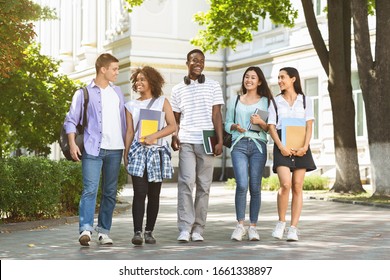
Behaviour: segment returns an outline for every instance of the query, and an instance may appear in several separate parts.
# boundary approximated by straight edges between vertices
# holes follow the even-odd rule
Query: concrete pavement
[[[97,234],[93,233],[93,240],[90,247],[80,247],[78,240],[78,220],[76,216],[60,221],[28,223],[23,225],[0,225],[0,260],[7,260],[141,260],[305,260],[390,260],[390,209],[371,206],[349,204],[313,199],[305,194],[303,210],[299,226],[300,234],[300,242],[287,242],[283,240],[276,240],[271,237],[271,232],[277,220],[276,192],[262,192],[262,202],[258,228],[261,240],[257,242],[247,241],[237,242],[229,239],[235,226],[234,190],[230,189],[223,183],[214,182],[211,191],[208,219],[203,242],[178,243],[176,239],[178,235],[176,223],[176,183],[163,183],[160,211],[154,234],[158,244],[135,247],[131,243],[133,232],[131,210],[127,203],[131,201],[132,193],[131,186],[126,186],[119,199],[125,203],[118,205],[118,212],[114,217],[110,236],[114,242],[114,246],[101,246],[96,243]]]

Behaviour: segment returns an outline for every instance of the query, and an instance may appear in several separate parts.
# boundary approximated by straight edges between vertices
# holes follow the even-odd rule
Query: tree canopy
[[[55,17],[53,11],[46,7],[42,7],[39,5],[28,0],[20,0],[16,1],[0,1],[0,40],[1,44],[0,53],[0,76],[8,78],[13,69],[18,68],[23,60],[23,52],[32,41],[35,35],[33,23],[32,22],[41,19],[47,19]]]
[[[66,113],[69,108],[72,96],[80,84],[73,81],[64,75],[58,74],[59,62],[48,56],[40,54],[40,47],[37,45],[31,45],[22,52],[24,60],[20,62],[19,67],[12,72],[8,78],[0,77],[1,96],[0,101],[0,123],[2,124],[0,130],[0,156],[20,148],[25,148],[39,155],[47,155],[50,151],[49,145],[58,140],[60,129]]]
[[[258,31],[259,19],[268,17],[276,24],[282,24],[287,27],[292,27],[298,15],[297,11],[292,5],[290,0],[281,0],[277,1],[273,0],[252,0],[240,1],[238,5],[235,0],[210,0],[210,9],[206,12],[199,12],[194,15],[194,21],[204,28],[199,30],[195,38],[192,39],[191,43],[202,48],[205,51],[209,51],[213,53],[219,50],[227,47],[235,49],[238,43],[243,43],[253,41],[253,31]],[[128,10],[131,12],[134,7],[142,4],[145,0],[126,0],[129,6]]]

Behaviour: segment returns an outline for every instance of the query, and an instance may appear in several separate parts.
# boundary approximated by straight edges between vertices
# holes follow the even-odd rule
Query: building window
[[[353,93],[353,97],[355,109],[355,125],[356,135],[357,137],[366,136],[366,129],[365,114],[364,103],[362,93],[360,87],[359,81],[358,74],[357,72],[353,72],[351,77]]]
[[[313,100],[313,105],[314,115],[315,119],[313,127],[313,133],[312,138],[315,139],[319,139],[319,101],[318,82],[318,78],[311,78],[309,79],[305,79],[304,82],[304,93],[308,96]]]

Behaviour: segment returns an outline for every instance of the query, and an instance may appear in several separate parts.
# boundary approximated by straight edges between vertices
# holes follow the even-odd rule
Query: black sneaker
[[[152,233],[152,231],[145,231],[144,235],[145,243],[150,244],[154,244],[156,243],[156,239],[154,237]]]
[[[142,245],[143,243],[142,233],[141,231],[137,231],[136,233],[135,231],[134,237],[132,239],[132,244],[137,245]]]

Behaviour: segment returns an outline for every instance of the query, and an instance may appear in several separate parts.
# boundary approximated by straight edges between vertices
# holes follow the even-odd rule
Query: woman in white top
[[[155,144],[157,140],[173,133],[176,128],[173,112],[170,104],[168,100],[162,96],[162,89],[164,80],[160,73],[155,69],[148,66],[134,70],[131,79],[133,90],[139,93],[140,97],[125,104],[126,110],[127,131],[125,142],[125,153],[124,160],[125,166],[128,172],[132,177],[133,190],[134,192],[132,209],[134,229],[134,236],[131,241],[135,245],[142,245],[145,238],[145,243],[153,244],[157,242],[152,234],[159,210],[159,203],[162,180],[166,178],[172,178],[173,169],[171,163],[170,150],[168,144],[160,146]],[[165,113],[165,121],[167,125],[159,131],[155,132],[140,139],[139,134],[141,127],[139,123],[140,113],[140,109],[148,109],[163,112]],[[142,236],[143,226],[143,221],[145,212],[146,196],[148,199],[146,210],[146,224],[144,233]]]
[[[275,99],[276,109],[273,103],[270,107],[268,123],[269,127],[269,132],[274,142],[274,160],[273,171],[278,174],[280,184],[280,188],[278,192],[277,201],[279,220],[272,234],[273,238],[282,239],[286,225],[286,214],[288,206],[290,190],[292,189],[291,218],[291,223],[287,233],[287,241],[298,241],[298,234],[297,227],[302,209],[303,201],[303,185],[305,173],[316,169],[309,145],[312,134],[312,129],[314,118],[313,106],[310,98],[304,95],[302,91],[299,73],[295,68],[290,67],[286,67],[279,70],[278,82],[281,92]],[[282,142],[281,129],[284,121],[290,118],[295,118],[302,119],[305,124],[305,130],[304,143],[302,147],[292,148],[288,149]]]

